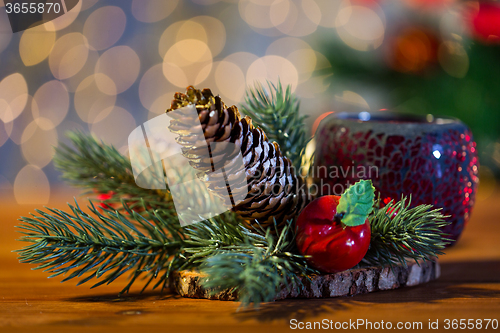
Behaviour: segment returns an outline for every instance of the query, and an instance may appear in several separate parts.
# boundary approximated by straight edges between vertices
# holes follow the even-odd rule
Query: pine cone
[[[198,142],[199,138],[192,135],[195,131],[192,126],[199,126],[197,120],[183,114],[171,113],[172,120],[169,129],[174,133],[178,134],[177,142],[183,146],[183,155],[190,160],[191,165],[199,171],[206,173],[206,180],[209,184],[209,188],[222,198],[226,197],[229,189],[230,197],[248,190],[245,199],[234,206],[233,210],[241,216],[248,227],[255,226],[256,221],[265,228],[273,224],[275,219],[279,228],[287,221],[297,216],[310,200],[308,190],[300,177],[295,174],[290,160],[281,154],[279,145],[274,142],[270,143],[262,129],[254,127],[249,117],[242,118],[236,106],[226,107],[219,96],[214,96],[209,89],[198,90],[190,86],[185,94],[181,93],[176,93],[170,107],[167,112],[190,105],[195,105],[207,144]],[[232,185],[230,189],[216,184],[221,184],[220,174],[212,175],[207,174],[224,166],[226,173],[235,179],[240,179],[243,172],[246,176],[245,181],[236,186]],[[210,151],[209,156],[201,151],[206,151],[206,145],[214,142],[218,143],[229,142],[235,145],[226,145],[232,149],[217,149]],[[244,168],[239,170],[233,162],[238,154],[242,155]]]

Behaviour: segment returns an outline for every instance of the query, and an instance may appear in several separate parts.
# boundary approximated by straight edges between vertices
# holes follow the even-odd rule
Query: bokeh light
[[[10,107],[10,105],[6,100],[2,99],[0,99],[0,121],[5,122],[7,123],[12,121],[13,119],[12,111]]]
[[[97,82],[99,81],[103,84],[107,85],[106,92],[111,92],[116,91],[113,80],[103,74],[93,74],[83,80],[78,87],[75,93],[74,100],[74,106],[79,118],[88,123],[93,123],[100,114],[102,118],[102,112],[105,110],[109,110],[115,105],[116,99],[116,94],[110,94],[102,92],[99,88]]]
[[[175,91],[179,90],[167,80],[163,74],[163,64],[157,64],[148,69],[141,79],[139,86],[139,97],[143,106],[153,114],[156,115],[163,113],[169,107]]]
[[[242,101],[245,91],[245,75],[239,66],[231,62],[227,61],[220,61],[215,67],[215,82],[219,93],[227,105],[237,104]]]
[[[70,92],[75,92],[82,81],[86,78],[94,74],[95,74],[95,69],[97,62],[99,59],[99,51],[89,50],[88,51],[86,60],[82,67],[83,54],[76,54],[74,58],[75,60],[81,57],[80,61],[71,62],[67,62],[67,68],[66,72],[71,72],[73,73],[77,70],[76,74],[72,75],[72,76],[62,80],[65,84]],[[73,49],[77,51],[80,46]],[[69,55],[72,53],[68,53],[68,59],[70,58]],[[83,44],[81,47],[85,47]],[[74,66],[74,68],[71,67]]]
[[[99,139],[108,144],[111,144],[123,152],[126,150],[128,136],[136,127],[136,123],[134,118],[126,109],[116,106],[114,106],[102,111],[96,118],[94,123],[90,126],[91,132],[95,134]]]
[[[266,55],[278,55],[284,57],[286,57],[293,52],[297,50],[308,49],[312,49],[308,43],[302,39],[293,37],[285,37],[274,40],[267,48],[266,51]]]
[[[385,18],[381,10],[376,11],[372,8],[361,6],[346,6],[340,10],[335,22],[337,28],[337,32],[342,41],[347,45],[355,50],[364,51],[374,50],[381,46],[384,39],[385,29]]]
[[[214,73],[207,78],[203,85],[204,88],[210,88],[214,94],[219,94],[228,106],[235,105],[239,105],[243,100],[245,95],[241,93],[242,87],[246,87],[246,74],[251,65],[260,58],[256,55],[248,52],[236,52],[229,55],[219,62],[214,63]],[[234,73],[228,71],[228,69],[234,69]],[[238,68],[233,67],[234,63]]]
[[[70,97],[66,87],[61,81],[53,80],[42,85],[36,92],[33,97],[32,106],[31,108],[35,122],[40,126],[44,120],[49,120],[52,125],[52,128],[59,125],[64,119],[68,113],[70,102]]]
[[[47,177],[43,171],[39,167],[31,165],[25,165],[18,173],[15,179],[13,188],[14,192],[14,196],[18,204],[37,204],[42,205],[48,203],[50,198],[50,185]]]
[[[32,96],[28,95],[27,101],[25,106],[22,112],[17,118],[12,121],[5,124],[9,132],[10,140],[17,145],[21,145],[22,141],[22,135],[25,129],[28,125],[34,121],[31,110],[32,108],[32,103],[33,99]]]
[[[253,27],[263,29],[271,28],[275,26],[271,20],[270,11],[270,7],[275,2],[271,1],[242,0],[238,2],[238,7],[241,18],[248,24]]]
[[[0,147],[8,140],[12,131],[13,126],[13,122],[5,123],[0,119]],[[5,101],[0,100],[0,104]],[[1,105],[0,107],[1,109]]]
[[[155,100],[151,105],[149,109],[148,118],[149,119],[150,119],[160,114],[165,113],[165,111],[169,108],[170,108],[172,100],[173,100],[174,93],[180,90],[181,89],[176,89],[163,94],[156,99]]]
[[[17,118],[25,108],[28,97],[28,87],[24,76],[19,73],[14,73],[4,78],[0,83],[0,101],[4,100],[0,104],[0,119],[4,122],[9,122]]]
[[[139,74],[140,68],[140,59],[136,52],[128,46],[116,46],[104,52],[100,57],[95,66],[95,74],[105,74],[103,75],[96,75],[97,85],[101,91],[109,95],[119,94],[127,90],[136,80]],[[108,82],[108,78],[112,80],[114,84],[109,86]]]
[[[207,36],[207,40],[206,43],[210,49],[212,56],[217,56],[223,49],[226,43],[226,30],[224,24],[218,19],[214,17],[208,16],[198,16],[186,21],[189,22],[193,22],[201,25],[204,29]],[[177,34],[177,41],[184,39],[188,39],[183,36],[183,25]]]
[[[336,25],[336,21],[339,11],[343,8],[350,6],[350,1],[343,1],[321,0],[315,0],[318,7],[321,8],[321,19],[319,25],[329,28],[334,28]]]
[[[197,85],[203,82],[208,76],[212,68],[212,54],[207,44],[199,40],[193,39],[186,39],[178,42],[169,49],[165,55],[163,65],[163,72],[168,81],[178,87],[184,88],[189,85]]]
[[[124,32],[127,20],[124,12],[120,7],[112,6],[108,6],[99,8],[90,14],[85,23],[83,29],[83,34],[87,39],[90,47],[95,50],[102,50],[112,46],[120,39]]]
[[[352,91],[343,91],[341,95],[335,95],[335,100],[341,103],[346,105],[353,106],[361,108],[364,108],[368,110],[370,109],[369,105],[365,99],[360,95],[359,94]]]
[[[299,82],[305,82],[310,78],[317,65],[317,51],[314,51],[308,43],[301,39],[293,37],[285,37],[276,40],[270,44],[266,51],[266,55],[274,55],[284,57],[292,63],[297,70],[299,77]]]
[[[163,32],[159,40],[159,53],[162,59],[171,47],[177,42],[188,39],[194,39],[199,40],[207,44],[213,56],[217,56],[221,52],[225,45],[226,41],[226,30],[224,24],[216,18],[208,16],[197,16],[187,20],[179,21],[172,24]]]
[[[132,14],[137,20],[142,22],[151,23],[159,21],[167,17],[174,11],[178,4],[179,0],[167,0],[169,1],[161,0],[132,0]]]
[[[276,28],[283,33],[291,36],[300,37],[309,35],[314,32],[315,32],[321,20],[321,13],[320,9],[314,0],[303,0],[299,1],[285,0],[279,0],[272,3],[271,8],[271,20],[274,24],[273,16],[276,15],[280,18],[281,23],[276,24]]]
[[[258,56],[252,53],[246,52],[236,52],[229,55],[222,60],[225,61],[231,62],[235,64],[245,73],[247,72],[249,67],[259,58]]]
[[[45,167],[52,160],[54,153],[54,147],[56,147],[58,143],[58,137],[53,125],[48,119],[41,119],[38,121],[34,121],[27,126],[23,132],[22,136],[21,151],[23,156],[28,163],[35,165],[41,168]]]
[[[41,62],[47,58],[52,50],[56,40],[56,35],[55,31],[48,30],[46,27],[51,25],[53,23],[50,22],[27,30],[23,32],[19,43],[19,52],[21,59],[25,66],[32,66]]]
[[[317,60],[315,51],[311,49],[301,49],[299,50],[295,50],[285,58],[288,60],[294,65],[298,72],[301,83],[307,80],[311,77],[313,72],[316,68]]]
[[[318,26],[321,21],[322,14],[320,8],[314,0],[280,0],[270,1],[244,0],[238,2],[238,7],[241,18],[256,31],[264,35],[275,36],[282,34],[293,36],[306,36],[316,31]]]
[[[163,59],[168,50],[175,44],[179,30],[184,25],[185,21],[177,21],[168,26],[162,33],[159,39],[158,44],[158,52],[161,58]],[[206,42],[207,38],[207,34],[204,30],[203,33],[198,33],[195,39],[199,39]]]
[[[454,41],[445,41],[439,46],[438,53],[438,59],[441,66],[444,70],[447,73],[451,76],[458,78],[462,78],[466,76],[469,68],[469,59],[466,51],[463,46],[459,43]]]
[[[276,83],[279,78],[283,85],[291,85],[294,92],[298,84],[299,80],[297,69],[295,67],[290,61],[285,58],[279,56],[269,55],[258,59],[251,64],[247,72],[246,79],[247,85],[253,86],[255,82],[260,82],[265,83],[266,79]]]
[[[461,39],[467,32],[467,26],[464,22],[464,9],[459,5],[452,10],[448,10],[444,12],[439,21],[439,29],[442,36],[446,39],[452,36]],[[474,3],[471,1],[467,1],[467,7]]]
[[[203,26],[203,25],[198,22],[194,20],[186,20],[188,21],[183,21],[176,31],[174,40],[177,42],[186,39],[197,39],[202,41],[208,44],[208,34],[207,30]]]
[[[278,0],[273,2],[270,6],[270,18],[272,25],[276,27],[284,23],[291,11],[291,6],[295,7],[291,1],[287,0]],[[296,9],[294,13],[295,15],[295,21],[296,19]]]
[[[74,32],[62,36],[56,41],[49,58],[49,65],[53,76],[60,80],[68,79],[78,73],[84,66],[88,58],[89,51],[86,37],[80,33]]]

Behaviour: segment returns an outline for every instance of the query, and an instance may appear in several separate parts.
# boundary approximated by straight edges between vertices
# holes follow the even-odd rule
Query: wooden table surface
[[[75,286],[75,281],[60,283],[61,278],[47,279],[47,274],[40,271],[32,271],[30,265],[20,264],[12,250],[20,248],[24,244],[16,241],[19,235],[14,229],[18,217],[32,212],[38,205],[17,205],[10,196],[1,196],[0,207],[0,332],[20,331],[39,332],[87,332],[91,331],[152,332],[234,332],[267,332],[269,327],[273,332],[290,331],[290,320],[345,322],[361,319],[373,322],[390,322],[395,326],[399,322],[422,322],[425,332],[429,322],[439,320],[439,328],[443,331],[446,319],[500,319],[500,190],[492,194],[480,195],[471,220],[459,242],[440,258],[442,275],[438,280],[419,286],[355,296],[329,299],[287,300],[266,304],[258,311],[253,310],[237,311],[239,304],[235,302],[184,299],[172,294],[147,293],[139,296],[137,285],[132,294],[120,298],[116,295],[124,285],[124,280],[102,287],[90,290],[88,285]],[[48,206],[63,208],[70,197],[54,194],[52,201]]]

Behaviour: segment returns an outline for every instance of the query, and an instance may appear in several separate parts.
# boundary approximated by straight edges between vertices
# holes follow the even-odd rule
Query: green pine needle
[[[131,272],[130,281],[122,292],[126,292],[137,278],[147,271],[154,277],[167,268],[171,256],[176,255],[183,244],[185,237],[177,224],[165,221],[159,215],[149,214],[148,219],[124,206],[126,215],[117,211],[105,210],[101,212],[90,202],[91,215],[83,212],[75,201],[75,206],[69,205],[71,214],[57,209],[35,210],[39,214],[21,218],[22,223],[18,227],[24,235],[20,240],[33,243],[18,251],[20,262],[39,265],[34,269],[43,269],[51,274],[50,277],[69,274],[63,281],[75,278],[83,278],[78,285],[93,279],[99,280],[91,288],[110,282],[127,272]]]
[[[126,273],[130,273],[128,283],[121,293],[126,293],[140,276],[147,280],[143,287],[142,292],[156,279],[153,289],[158,287],[165,288],[168,284],[170,273],[175,270],[191,269],[200,267],[210,275],[206,287],[217,289],[238,288],[244,306],[272,300],[283,286],[290,282],[301,285],[297,277],[317,272],[306,265],[305,257],[292,253],[294,245],[291,221],[276,240],[270,229],[250,231],[241,225],[235,215],[230,213],[183,228],[175,221],[167,221],[157,214],[150,214],[147,219],[124,204],[126,214],[106,209],[101,212],[90,202],[91,215],[83,212],[77,204],[68,206],[72,213],[67,213],[57,209],[37,210],[38,215],[21,218],[22,223],[18,227],[24,235],[20,240],[33,243],[18,251],[20,262],[33,264],[49,273],[49,277],[66,276],[62,281],[80,278],[78,285],[93,280],[97,280],[91,288],[110,283]],[[232,279],[228,279],[225,267],[241,272]],[[248,261],[249,265],[241,264]],[[267,285],[267,290],[261,287]]]
[[[293,230],[293,222],[289,221],[277,237],[272,235],[270,228],[265,231],[260,230],[261,242],[249,242],[248,238],[241,245],[231,248],[222,248],[206,259],[200,269],[208,276],[202,282],[203,287],[208,289],[215,293],[225,290],[237,290],[242,307],[246,307],[253,303],[254,307],[259,307],[260,303],[274,300],[279,292],[284,288],[288,289],[304,287],[301,277],[306,277],[311,274],[320,273],[308,265],[304,256],[296,254]]]
[[[141,207],[141,200],[146,201],[150,209],[161,209],[161,213],[167,216],[176,216],[173,202],[169,190],[155,190],[143,189],[136,185],[129,158],[120,153],[116,148],[99,141],[91,135],[79,132],[70,132],[68,136],[72,146],[61,144],[56,149],[54,164],[62,173],[62,178],[70,184],[87,190],[86,194],[105,193],[114,192],[114,196],[104,202],[108,204],[121,204],[122,199],[126,201],[130,208]]]
[[[445,254],[441,251],[452,242],[441,229],[450,223],[445,220],[446,216],[442,215],[441,208],[434,209],[432,205],[420,205],[410,209],[411,199],[404,197],[398,202],[392,201],[383,208],[379,208],[379,199],[374,203],[374,212],[370,215],[371,233],[370,247],[362,263],[373,265],[390,265],[400,263],[406,266],[407,260],[434,260],[438,255]]]
[[[282,151],[292,162],[298,172],[302,164],[302,155],[309,140],[306,138],[305,123],[306,116],[300,116],[299,111],[299,102],[296,96],[291,92],[291,86],[287,86],[285,91],[280,82],[276,85],[268,81],[266,87],[257,81],[254,87],[247,90],[245,101],[245,105],[242,105],[241,109],[243,113],[251,117],[253,122],[263,129],[270,140],[278,143]]]

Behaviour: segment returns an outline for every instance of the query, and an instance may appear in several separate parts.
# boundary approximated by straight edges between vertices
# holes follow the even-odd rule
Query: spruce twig
[[[242,307],[248,307],[252,302],[256,308],[260,303],[274,300],[282,288],[299,288],[304,287],[301,277],[306,277],[311,274],[320,273],[308,265],[305,257],[296,253],[292,221],[288,221],[277,237],[272,234],[270,229],[258,231],[262,237],[260,242],[251,242],[248,238],[239,246],[231,248],[222,248],[206,259],[200,269],[209,276],[201,283],[206,288],[211,289],[214,294],[226,289],[237,290]]]
[[[166,288],[171,271],[204,267],[210,268],[232,266],[242,264],[234,258],[251,255],[255,258],[248,267],[243,267],[243,274],[238,276],[242,280],[229,280],[224,282],[225,271],[216,269],[210,275],[212,283],[218,284],[220,289],[233,282],[238,284],[231,286],[244,290],[240,293],[245,306],[253,302],[258,303],[268,300],[278,292],[278,285],[289,281],[296,282],[296,276],[308,274],[315,271],[307,266],[305,257],[288,252],[295,245],[291,237],[291,221],[276,240],[270,229],[253,232],[242,226],[233,213],[227,213],[223,216],[203,221],[186,228],[176,228],[172,222],[166,221],[159,215],[150,213],[147,219],[124,204],[125,214],[107,209],[100,211],[90,202],[91,214],[84,213],[77,204],[68,206],[72,213],[67,213],[57,209],[37,210],[38,215],[21,218],[22,223],[18,227],[24,235],[20,240],[33,243],[18,251],[20,262],[39,265],[34,269],[43,269],[55,277],[68,274],[62,282],[81,277],[78,286],[93,279],[98,280],[91,288],[110,283],[129,271],[129,281],[121,293],[128,292],[137,279],[142,276],[147,279],[141,291],[145,290],[156,278],[153,288]],[[250,278],[257,271],[264,274],[261,279]],[[265,291],[261,288],[263,283],[272,283]]]
[[[142,188],[136,185],[129,159],[112,146],[102,143],[91,135],[80,132],[70,132],[68,136],[73,147],[61,143],[56,149],[54,164],[62,173],[62,178],[70,184],[87,190],[86,194],[105,193],[113,192],[112,197],[104,202],[111,204],[121,204],[121,200],[125,200],[131,209],[142,207],[141,199],[145,201],[150,209],[160,209],[163,216],[175,216],[175,210],[169,190],[151,190]]]
[[[245,104],[241,108],[242,112],[252,118],[252,121],[264,130],[270,140],[278,143],[284,153],[292,162],[298,173],[298,171],[301,165],[303,153],[309,140],[306,138],[305,123],[306,116],[300,116],[299,111],[299,102],[297,98],[291,91],[291,86],[287,86],[285,91],[280,82],[276,85],[267,80],[267,87],[264,87],[261,83],[257,82],[254,87],[247,90],[245,100]]]
[[[404,197],[398,202],[391,201],[385,207],[379,208],[380,200],[375,201],[373,213],[369,217],[371,228],[371,236],[370,247],[362,262],[371,265],[390,265],[400,263],[406,266],[407,260],[415,260],[418,264],[418,260],[432,260],[438,255],[445,254],[441,251],[451,242],[441,228],[449,224],[444,218],[448,217],[441,214],[441,208],[434,209],[432,205],[421,205],[411,208],[411,198]]]
[[[84,277],[78,284],[94,279],[100,280],[91,287],[93,288],[112,281],[127,272],[131,272],[130,281],[122,292],[127,292],[135,280],[145,272],[153,272],[154,278],[167,267],[171,256],[176,255],[183,245],[185,237],[181,231],[170,223],[166,223],[160,216],[150,213],[147,219],[124,205],[127,216],[117,211],[105,210],[101,213],[90,201],[89,207],[93,215],[84,213],[75,201],[75,205],[69,205],[71,214],[57,209],[35,210],[39,214],[21,218],[22,223],[18,227],[24,235],[20,240],[33,243],[18,251],[20,262],[39,265],[34,269],[43,269],[51,274],[50,278],[71,273],[63,281],[79,277]]]

